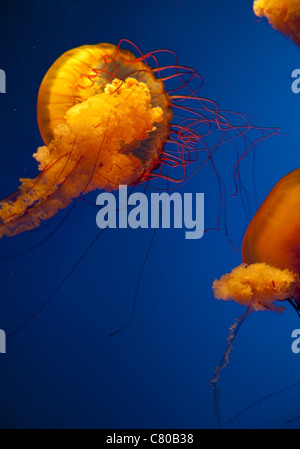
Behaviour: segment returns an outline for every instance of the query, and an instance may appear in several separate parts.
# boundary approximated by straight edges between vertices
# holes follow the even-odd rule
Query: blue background
[[[214,300],[211,287],[213,280],[242,262],[240,252],[232,250],[222,226],[219,232],[209,232],[200,240],[184,240],[184,230],[158,230],[141,281],[133,323],[128,329],[112,338],[108,335],[128,321],[138,277],[154,230],[108,230],[103,233],[72,275],[44,309],[27,326],[7,340],[7,355],[0,355],[1,411],[0,428],[217,428],[210,380],[225,350],[229,327],[245,310],[238,304]],[[253,15],[252,1],[171,0],[144,2],[63,1],[2,2],[0,24],[1,51],[0,67],[6,71],[8,93],[0,96],[0,193],[3,198],[17,189],[19,177],[36,176],[37,166],[31,155],[42,142],[36,122],[36,101],[39,85],[46,71],[60,54],[76,46],[101,42],[117,43],[122,38],[131,39],[144,53],[164,47],[176,51],[180,64],[194,67],[206,80],[200,94],[217,102],[222,109],[252,114],[256,125],[281,127],[281,135],[266,140],[256,148],[255,166],[257,198],[259,205],[278,179],[299,165],[300,130],[299,125],[299,97],[291,92],[291,72],[299,66],[299,49]],[[254,407],[232,422],[227,420],[256,400],[299,381],[300,356],[291,352],[291,332],[300,325],[297,314],[289,307],[283,314],[260,312],[251,314],[241,329],[230,357],[230,364],[221,372],[220,391],[221,416],[224,427],[243,428],[298,428],[300,421],[286,422],[300,415],[300,386],[274,396]],[[97,233],[94,206],[80,202],[53,236],[42,245],[25,254],[8,258],[2,257],[24,251],[42,241],[64,216],[64,211],[47,226],[35,231],[0,241],[0,327],[9,333],[30,317],[60,283]],[[194,175],[179,191],[205,193],[206,225],[213,223],[218,203],[218,183],[206,165]],[[244,230],[245,220],[241,204],[232,200],[226,220],[233,240],[238,242]],[[241,163],[244,184],[249,188],[252,214],[256,208],[251,170],[253,160],[251,156]],[[233,191],[232,170],[229,166],[227,151],[219,151],[218,166],[228,188],[228,196]],[[95,203],[97,191],[88,197]]]

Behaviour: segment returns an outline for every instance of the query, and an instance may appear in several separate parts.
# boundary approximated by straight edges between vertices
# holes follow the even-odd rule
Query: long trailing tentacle
[[[245,313],[236,319],[234,324],[230,325],[230,333],[228,339],[228,345],[226,350],[220,362],[215,371],[215,376],[210,382],[213,390],[215,411],[217,421],[219,428],[222,428],[221,414],[219,396],[219,390],[218,386],[220,378],[220,374],[221,370],[227,366],[229,362],[229,355],[233,348],[233,344],[236,337],[241,327],[245,320],[251,312],[251,308],[248,308]]]

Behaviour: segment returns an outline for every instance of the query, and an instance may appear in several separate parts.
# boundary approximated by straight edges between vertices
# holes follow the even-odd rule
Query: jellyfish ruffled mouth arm
[[[214,296],[218,299],[229,300],[233,300],[242,305],[249,307],[250,311],[267,310],[281,312],[286,309],[282,306],[277,305],[275,301],[287,301],[294,297],[298,287],[299,279],[297,274],[288,269],[282,270],[264,263],[254,263],[249,265],[243,264],[235,268],[229,273],[224,275],[218,280],[214,281],[213,286]]]
[[[229,355],[233,348],[233,344],[242,325],[251,312],[256,311],[275,311],[280,313],[286,309],[275,302],[287,301],[291,302],[290,297],[294,296],[298,289],[299,280],[299,276],[295,273],[287,269],[283,270],[263,263],[255,263],[248,265],[242,264],[213,282],[213,287],[214,295],[217,299],[228,300],[233,300],[242,305],[247,307],[246,312],[237,319],[234,324],[230,326],[227,348],[220,362],[215,371],[215,375],[211,382],[213,390],[216,416],[219,427],[222,427],[219,399],[219,388],[220,372],[229,362]],[[292,304],[294,308],[297,307]]]

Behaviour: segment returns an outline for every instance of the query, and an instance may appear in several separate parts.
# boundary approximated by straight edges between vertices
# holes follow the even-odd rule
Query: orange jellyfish
[[[253,147],[246,135],[250,129],[259,131],[258,141],[278,131],[251,126],[247,118],[239,114],[221,112],[215,102],[198,96],[198,92],[202,84],[202,78],[192,69],[178,65],[175,53],[165,50],[142,54],[136,46],[124,39],[117,46],[110,44],[86,45],[68,51],[58,58],[46,74],[39,89],[37,108],[38,124],[45,146],[39,147],[33,156],[38,161],[40,173],[33,179],[21,179],[21,185],[18,191],[0,202],[0,236],[12,236],[39,226],[42,220],[48,219],[69,205],[73,200],[96,189],[115,190],[121,185],[133,186],[153,178],[166,178],[176,182],[183,182],[188,178],[187,165],[202,158],[194,172],[208,161],[216,173],[220,186],[222,181],[214,163],[213,155],[219,147],[236,139],[242,140],[245,149],[242,153],[238,151],[233,168],[235,185],[239,185],[240,179],[238,164]],[[161,54],[176,58],[172,65],[159,66],[159,58]],[[182,170],[180,177],[169,177],[168,168]],[[134,52],[121,48],[121,44],[130,45]],[[215,134],[215,143],[210,137]]]
[[[232,300],[247,307],[247,311],[231,326],[227,349],[216,371],[212,384],[214,389],[217,417],[220,425],[219,406],[217,402],[217,384],[219,380],[220,370],[226,366],[229,360],[229,354],[232,349],[234,340],[242,324],[251,311],[265,310],[281,312],[286,309],[281,305],[283,301],[288,301],[299,314],[300,298],[300,245],[299,241],[300,223],[300,218],[297,212],[300,205],[300,167],[282,178],[274,187],[262,204],[251,221],[244,236],[242,247],[242,264],[213,282],[213,288],[214,294],[217,299]]]
[[[300,205],[300,167],[282,178],[275,186],[260,207],[250,223],[244,236],[242,247],[242,258],[243,264],[224,276],[219,280],[214,281],[213,287],[216,298],[225,300],[232,299],[255,310],[263,310],[268,309],[282,311],[282,307],[277,307],[274,302],[294,299],[296,308],[300,305],[300,245],[299,241],[300,223],[299,216],[296,212]]]
[[[296,212],[300,204],[300,169],[298,168],[282,178],[274,187],[262,204],[251,221],[244,236],[242,247],[242,258],[243,264],[224,276],[219,280],[214,281],[213,287],[216,298],[225,300],[232,299],[255,310],[263,310],[267,309],[281,311],[282,307],[277,307],[275,302],[293,298],[296,304],[300,306],[300,245],[299,241],[300,223],[299,216]]]
[[[300,5],[298,0],[255,0],[253,7],[255,14],[260,17],[266,16],[273,28],[279,31],[294,41],[300,47]]]

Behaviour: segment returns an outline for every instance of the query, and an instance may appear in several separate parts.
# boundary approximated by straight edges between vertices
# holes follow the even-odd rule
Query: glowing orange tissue
[[[169,133],[169,124],[172,114],[169,98],[162,81],[156,79],[151,69],[131,53],[109,44],[83,46],[69,51],[62,55],[48,71],[40,87],[38,98],[38,125],[46,146],[38,148],[34,156],[39,163],[40,174],[34,179],[21,179],[21,185],[18,192],[0,203],[0,235],[13,235],[38,226],[40,221],[51,217],[59,210],[69,205],[73,198],[96,189],[115,190],[120,184],[133,185],[139,183],[147,177],[147,172],[152,170],[159,158]]]
[[[291,39],[300,47],[300,4],[298,0],[255,0],[253,7],[255,14],[260,17],[265,16],[274,29],[275,29]]]
[[[214,280],[213,288],[216,298],[225,300],[232,299],[255,310],[261,310],[268,309],[281,311],[282,307],[277,308],[275,302],[294,298],[296,305],[300,306],[300,243],[299,239],[300,229],[300,169],[298,168],[282,178],[275,186],[266,198],[251,221],[244,236],[242,248],[242,256],[243,264],[233,269],[231,273],[222,276],[220,280]]]

